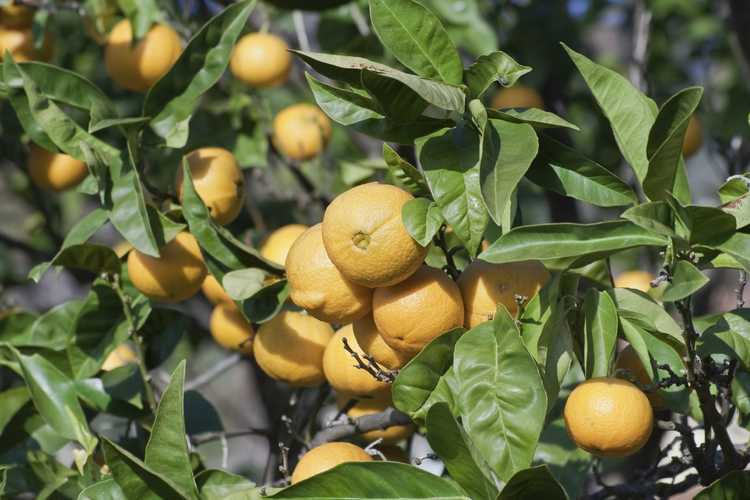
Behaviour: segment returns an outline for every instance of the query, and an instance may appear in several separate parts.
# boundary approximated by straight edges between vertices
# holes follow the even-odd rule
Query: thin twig
[[[410,417],[406,414],[394,408],[389,408],[381,412],[362,416],[344,423],[335,424],[321,430],[314,436],[311,442],[311,447],[315,447],[327,442],[336,441],[348,437],[376,430],[383,430],[393,426],[400,426],[412,424]]]
[[[349,345],[348,341],[345,337],[341,339],[344,346],[345,351],[348,352],[357,363],[355,367],[363,370],[369,373],[375,379],[382,382],[392,383],[396,377],[395,373],[382,367],[376,360],[369,355],[365,354],[364,358]]]

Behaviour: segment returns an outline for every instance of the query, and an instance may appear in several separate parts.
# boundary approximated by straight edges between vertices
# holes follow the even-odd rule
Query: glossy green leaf
[[[223,276],[222,283],[223,288],[232,299],[240,301],[250,298],[264,287],[264,282],[267,276],[265,272],[259,269],[251,268],[229,272]]]
[[[742,500],[750,489],[750,472],[746,471],[732,471],[723,477],[713,482],[705,489],[697,494],[694,498],[696,500]]]
[[[196,485],[193,479],[192,467],[187,446],[184,416],[184,395],[183,390],[185,375],[185,361],[182,361],[173,372],[170,381],[159,403],[151,433],[146,449],[144,463],[150,470],[169,478],[180,491],[185,498],[198,499],[198,493]]]
[[[625,318],[618,318],[620,325],[620,329],[625,339],[635,351],[645,370],[650,379],[654,381],[655,371],[651,363],[651,357],[648,350],[648,346],[644,338],[646,334],[643,329],[638,327],[637,322],[632,322]]]
[[[71,300],[50,309],[45,313],[34,319],[16,314],[4,320],[4,328],[0,337],[0,341],[19,347],[42,347],[46,349],[57,351],[64,350],[67,346],[74,332],[74,321],[83,303],[79,300]],[[20,316],[23,321],[16,321]]]
[[[410,192],[415,196],[421,196],[428,195],[429,191],[423,174],[419,169],[404,159],[388,144],[383,143],[383,157],[390,173],[400,185]]]
[[[475,500],[479,499],[496,500],[498,490],[492,477],[492,473],[486,464],[478,465],[472,453],[472,445],[451,412],[449,406],[445,403],[435,403],[428,412],[426,420],[427,434],[426,436],[431,447],[444,463],[452,478]]]
[[[686,239],[692,244],[698,244],[721,241],[734,233],[736,229],[736,221],[733,216],[716,207],[693,205],[684,205],[675,198],[667,199],[676,217],[678,234]]]
[[[45,421],[60,435],[80,443],[88,453],[92,452],[98,440],[91,434],[85,416],[77,398],[75,385],[71,379],[43,357],[38,354],[27,356],[16,352],[16,358],[21,367],[24,379],[31,395],[32,402]]]
[[[152,24],[158,21],[160,16],[159,8],[155,0],[117,0],[117,3],[130,22],[132,27],[133,37],[136,40],[140,40],[149,30]]]
[[[676,192],[675,185],[682,154],[682,147],[685,134],[690,118],[695,111],[702,97],[703,89],[699,87],[693,87],[683,90],[669,98],[660,109],[649,135],[647,150],[649,161],[648,173],[642,181],[645,194],[652,200],[662,200],[667,199],[669,193]]]
[[[577,131],[580,130],[578,126],[570,122],[551,112],[535,108],[528,108],[526,109],[505,109],[503,110],[489,109],[488,114],[490,118],[515,123],[525,123],[541,130],[549,128],[565,128]]]
[[[143,116],[154,116],[150,123],[151,130],[164,141],[167,147],[180,148],[186,144],[189,132],[189,123],[202,95],[216,83],[227,68],[235,42],[242,32],[247,20],[255,5],[255,0],[245,0],[231,5],[210,20],[195,34],[171,69],[149,90],[144,103]]]
[[[189,498],[182,495],[178,487],[169,479],[148,468],[142,461],[127,451],[108,439],[102,437],[102,446],[106,462],[110,469],[113,477],[128,500],[149,500],[176,499],[185,499]]]
[[[491,120],[484,131],[482,157],[480,167],[480,179],[483,198],[489,214],[495,223],[500,225],[514,191],[530,166],[538,151],[538,139],[534,130],[529,124],[518,124],[496,120]]]
[[[364,71],[374,72],[381,76],[399,81],[414,91],[423,99],[439,108],[462,113],[464,109],[466,97],[462,89],[458,86],[427,79],[391,68],[385,65],[371,61],[366,58],[309,52],[298,51],[294,50],[293,52],[319,73],[334,80],[343,81],[355,87],[360,87],[362,79],[361,74]]]
[[[616,306],[607,293],[591,288],[586,293],[583,306],[585,343],[584,350],[584,366],[586,378],[605,377],[610,376],[610,368],[614,359],[619,324]]]
[[[656,119],[657,111],[655,103],[639,91],[624,77],[618,73],[595,63],[583,55],[562,44],[567,53],[578,69],[608,120],[619,148],[626,160],[633,169],[638,179],[642,181],[646,178],[649,166],[647,147],[650,131]]]
[[[563,417],[550,422],[545,428],[535,454],[535,464],[545,464],[550,471],[571,498],[580,498],[586,491],[586,485],[589,471],[591,466],[592,456],[575,445],[568,435]]]
[[[287,9],[300,10],[319,11],[333,8],[349,2],[351,0],[264,0],[268,3],[278,8]]]
[[[415,467],[394,462],[377,462],[354,462],[342,464],[274,494],[270,498],[289,499],[348,500],[354,498],[399,499],[470,500],[468,496],[464,495],[453,483]]]
[[[441,209],[442,215],[469,252],[474,256],[481,243],[489,218],[482,197],[480,174],[481,137],[474,128],[465,123],[451,129],[444,129],[418,142],[417,147],[420,164],[435,201]]]
[[[446,402],[454,409],[453,397],[455,382],[452,369],[454,350],[455,344],[465,330],[459,328],[446,333],[431,342],[405,366],[400,371],[392,387],[393,402],[396,408],[406,413],[418,423],[423,423],[431,406],[439,402]]]
[[[126,496],[118,485],[114,479],[105,479],[83,489],[79,495],[77,500],[126,500]]]
[[[468,87],[471,98],[480,98],[492,83],[496,82],[505,87],[509,87],[515,84],[518,79],[532,70],[531,67],[521,65],[517,62],[509,55],[501,51],[496,51],[489,54],[482,55],[476,59],[474,63],[465,70],[463,78],[464,82]]]
[[[150,117],[128,117],[126,118],[111,118],[99,120],[99,121],[90,123],[88,131],[92,134],[113,127],[119,127],[125,129],[129,129],[134,128],[138,129],[150,121]]]
[[[736,220],[736,226],[739,230],[750,225],[750,193],[747,193],[733,200],[727,202],[721,206],[722,210],[732,215]]]
[[[664,246],[668,243],[665,237],[651,233],[630,222],[622,220],[588,224],[579,224],[567,223],[532,225],[515,228],[502,236],[480,255],[481,259],[495,263],[515,262],[532,259],[545,260],[567,258],[574,258],[583,265],[586,261],[590,262],[626,249],[642,246]]]
[[[109,219],[115,227],[136,249],[152,257],[159,257],[159,244],[145,200],[144,190],[137,171],[131,168],[126,172],[114,178],[111,190],[111,206],[109,212]]]
[[[504,307],[500,306],[493,320],[482,324],[463,335],[456,344],[453,367],[458,389],[455,395],[462,419],[463,426],[482,457],[502,480],[507,481],[517,472],[526,468],[531,464],[533,452],[543,427],[547,408],[547,400],[543,382],[534,359],[525,348],[515,321]]]
[[[452,84],[462,83],[463,67],[459,55],[449,36],[436,16],[421,4],[412,0],[369,0],[371,22],[376,34],[386,48],[404,65],[422,77],[430,78]]]
[[[66,236],[60,249],[52,261],[41,263],[34,267],[29,273],[29,278],[38,283],[41,278],[51,265],[55,265],[55,261],[62,256],[67,249],[73,247],[84,244],[108,221],[108,215],[106,211],[101,209],[95,209],[76,223],[70,230]]]
[[[0,406],[3,410],[0,414],[0,433],[1,435],[6,426],[21,408],[29,402],[30,398],[29,390],[24,386],[20,386],[13,388],[0,392]]]
[[[415,91],[399,81],[382,76],[376,72],[362,71],[362,87],[372,96],[383,111],[386,117],[400,123],[412,122],[421,116],[428,105]]]
[[[439,208],[436,203],[424,198],[416,198],[406,203],[402,208],[402,220],[408,232],[421,246],[425,247],[429,245],[443,223],[444,220]]]
[[[737,261],[742,267],[746,271],[750,272],[750,234],[737,232],[727,238],[720,238],[703,243],[702,246],[721,251],[727,254]]]
[[[674,215],[669,204],[663,201],[649,202],[640,204],[630,208],[621,214],[621,217],[628,220],[641,227],[649,231],[669,237],[676,237],[677,235],[674,229]]]
[[[647,325],[653,330],[661,332],[666,334],[681,342],[682,340],[682,329],[672,317],[659,303],[645,293],[635,290],[624,288],[615,288],[612,293],[620,315],[626,315],[632,317],[636,317]]]
[[[249,321],[253,323],[263,323],[275,317],[283,307],[287,300],[290,293],[290,287],[287,280],[283,279],[264,287],[248,299],[244,300],[242,304],[242,309],[244,314]]]
[[[702,335],[698,350],[701,355],[723,354],[731,359],[738,359],[746,370],[750,369],[750,309],[737,309],[724,314],[709,328]]]
[[[710,280],[701,271],[688,261],[684,260],[678,260],[672,268],[672,278],[664,290],[661,299],[666,302],[674,302],[685,298],[694,294],[707,285]]]
[[[254,499],[253,495],[257,493],[260,498],[259,490],[254,484],[243,477],[223,470],[211,469],[200,472],[195,478],[203,500],[249,500]]]
[[[544,136],[540,138],[540,152],[532,167],[526,175],[530,180],[540,186],[558,193],[564,196],[568,196],[601,207],[609,207],[630,205],[638,201],[637,196],[630,186],[609,170],[570,147],[551,138]]]
[[[540,465],[517,472],[504,487],[497,500],[532,500],[542,498],[546,500],[568,500],[568,496],[562,486],[552,474],[548,465]]]

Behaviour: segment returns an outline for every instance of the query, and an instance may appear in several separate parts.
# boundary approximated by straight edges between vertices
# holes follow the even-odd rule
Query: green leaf
[[[515,84],[518,79],[532,70],[531,67],[521,65],[510,56],[502,51],[496,51],[489,54],[479,56],[473,64],[465,70],[463,78],[464,82],[468,88],[470,98],[480,98],[493,82],[498,82],[501,86],[509,87]]]
[[[421,196],[428,195],[429,191],[424,176],[420,170],[404,159],[390,146],[384,142],[383,147],[383,158],[391,175],[395,178],[400,185],[417,197]]]
[[[701,271],[688,261],[684,260],[679,260],[674,265],[672,271],[672,278],[663,292],[661,299],[666,302],[674,302],[685,298],[692,295],[707,285],[710,280]]]
[[[445,402],[454,408],[452,388],[455,384],[452,368],[455,344],[465,330],[458,328],[439,336],[429,344],[406,365],[400,371],[392,387],[393,402],[396,408],[406,413],[418,423],[423,423],[431,406],[439,402]]]
[[[722,210],[732,215],[736,220],[736,225],[737,229],[741,229],[750,225],[750,192],[728,202],[721,206]]]
[[[170,382],[161,398],[145,453],[145,465],[155,472],[169,478],[180,491],[183,497],[197,499],[198,495],[197,488],[193,478],[192,468],[186,438],[184,415],[184,397],[183,388],[185,376],[185,362],[183,359],[172,374]]]
[[[402,208],[402,220],[408,232],[421,246],[426,247],[430,244],[440,228],[444,220],[439,208],[436,203],[424,198],[416,198],[406,203]]]
[[[746,495],[747,491],[750,491],[750,472],[744,471],[732,471],[723,477],[715,481],[704,490],[697,494],[694,498],[696,500],[742,500]]]
[[[151,117],[128,117],[126,118],[113,118],[103,119],[89,124],[89,133],[93,134],[109,128],[116,127],[122,128],[126,130],[134,128],[138,130],[142,126],[150,121]]]
[[[452,478],[469,494],[472,499],[480,499],[495,500],[498,492],[494,479],[490,481],[487,476],[493,477],[486,464],[479,465],[472,453],[472,445],[456,420],[451,413],[449,406],[445,403],[435,403],[428,412],[426,420],[427,432],[426,436],[431,447],[444,463]]]
[[[318,11],[329,9],[349,2],[351,0],[271,0],[274,6],[275,7],[283,9],[297,10]]]
[[[30,398],[29,390],[24,386],[21,386],[13,388],[0,392],[0,406],[4,410],[0,414],[0,435],[8,424],[20,409],[29,402]]]
[[[584,495],[592,460],[592,456],[575,445],[568,435],[563,417],[549,423],[544,430],[535,454],[535,463],[547,465],[554,477],[563,485],[565,490],[571,498],[579,498]]]
[[[196,475],[195,480],[199,488],[202,500],[248,500],[253,499],[254,493],[258,491],[254,484],[243,477],[223,470],[215,470],[208,469]]]
[[[702,244],[702,246],[721,251],[729,255],[737,261],[742,267],[746,271],[750,272],[750,234],[737,232],[726,239],[716,239]]]
[[[48,424],[60,435],[80,443],[89,454],[94,450],[97,440],[90,432],[85,415],[78,401],[74,382],[51,363],[38,354],[26,356],[16,352],[15,356],[21,367],[24,380],[28,388],[35,407],[44,420]]]
[[[443,216],[471,255],[475,254],[481,243],[489,218],[482,197],[480,178],[481,138],[474,128],[464,123],[452,129],[444,129],[422,140],[417,143],[417,153],[426,179],[435,201],[441,209]]]
[[[609,207],[630,205],[638,201],[637,196],[630,186],[609,170],[570,147],[551,138],[542,135],[540,142],[540,152],[532,167],[526,174],[527,178],[538,185],[562,195],[571,197],[601,207]]]
[[[648,138],[647,152],[649,160],[648,172],[642,182],[645,194],[652,200],[662,200],[667,199],[668,193],[676,192],[675,185],[682,154],[682,147],[685,134],[690,118],[695,111],[701,99],[703,92],[702,87],[692,87],[679,92],[666,101],[659,111]]]
[[[565,128],[577,131],[581,129],[576,125],[571,123],[557,115],[551,112],[535,108],[529,108],[525,109],[506,109],[502,110],[492,109],[488,109],[488,118],[506,121],[514,123],[525,123],[541,130],[549,128]]]
[[[584,325],[585,340],[584,365],[586,378],[605,377],[610,376],[610,368],[614,359],[619,324],[616,306],[608,294],[589,287],[586,293],[583,307],[585,320]]]
[[[29,278],[38,283],[50,266],[55,265],[55,261],[62,256],[67,249],[73,247],[80,245],[88,241],[108,220],[108,215],[106,211],[101,209],[95,209],[75,224],[70,230],[66,236],[60,249],[52,261],[42,263],[37,265],[29,273]]]
[[[649,133],[655,121],[657,111],[655,103],[639,91],[624,77],[616,72],[595,63],[583,55],[574,51],[566,45],[562,45],[580,72],[600,107],[609,121],[616,141],[621,152],[641,182],[646,178],[649,166],[647,151]]]
[[[116,253],[108,246],[98,245],[85,243],[78,245],[70,246],[59,252],[57,256],[49,263],[53,266],[58,266],[71,269],[85,270],[96,274],[107,273],[114,274],[119,273],[121,266],[120,260]]]
[[[126,500],[126,497],[121,489],[113,479],[104,479],[82,490],[79,495],[77,500]]]
[[[528,170],[538,151],[538,138],[533,128],[527,124],[519,124],[497,120],[491,120],[484,134],[480,175],[481,189],[484,202],[493,221],[498,225],[502,224],[502,219],[513,194],[519,183]]]
[[[424,112],[428,105],[416,92],[400,82],[380,75],[374,72],[362,71],[362,86],[375,100],[379,108],[383,110],[386,117],[400,123],[407,123],[416,120]]]
[[[650,233],[630,222],[622,220],[616,220],[599,223],[587,224],[564,223],[533,225],[518,227],[503,235],[479,256],[482,260],[495,263],[515,262],[532,259],[545,260],[566,258],[582,265],[626,249],[644,246],[665,246],[668,240],[662,236]]]
[[[246,0],[231,5],[207,22],[190,41],[185,49],[167,74],[154,84],[146,96],[142,116],[154,116],[150,123],[151,130],[164,141],[167,147],[180,148],[185,146],[189,133],[189,122],[203,94],[209,90],[219,79],[226,69],[235,43],[240,35],[255,4],[255,0]]]
[[[738,309],[724,314],[709,328],[702,334],[698,350],[701,355],[723,354],[732,359],[738,359],[746,370],[750,369],[750,309]]]
[[[677,232],[692,244],[700,244],[708,242],[716,242],[732,236],[736,229],[736,222],[734,217],[718,208],[714,207],[692,205],[684,206],[677,200],[673,198],[667,200],[675,214],[678,223]]]
[[[281,491],[269,497],[283,499],[349,500],[353,498],[402,499],[469,500],[453,483],[415,467],[394,462],[376,462],[354,462],[342,464]]]
[[[128,18],[131,24],[133,33],[133,39],[138,40],[144,37],[149,30],[152,24],[158,21],[161,14],[155,0],[116,0],[119,7]]]
[[[72,300],[54,307],[38,317],[16,314],[3,320],[3,330],[0,334],[0,341],[19,347],[40,347],[51,350],[58,351],[66,348],[73,334],[75,317],[82,306],[82,301]]]
[[[369,0],[370,16],[373,27],[378,37],[386,48],[404,65],[420,76],[458,85],[462,82],[463,68],[459,55],[449,36],[436,16],[422,5],[412,0]]]
[[[669,313],[664,310],[664,307],[657,302],[647,294],[639,291],[625,288],[616,288],[612,292],[616,304],[618,309],[618,313],[622,316],[634,317],[646,325],[652,330],[664,333],[670,336],[675,340],[681,343],[683,341],[682,336],[682,329],[676,322]]]
[[[242,310],[247,319],[252,323],[263,323],[275,317],[285,304],[290,292],[290,286],[286,279],[277,281],[270,285],[266,286],[249,298],[243,301],[242,306]]]
[[[224,275],[222,282],[223,288],[232,299],[240,301],[250,298],[263,288],[267,274],[261,269],[250,268],[230,272]]]
[[[102,446],[107,464],[110,469],[115,480],[128,500],[189,499],[183,496],[178,487],[173,484],[171,480],[162,476],[149,468],[136,457],[107,438],[102,438]]]
[[[547,500],[568,500],[568,496],[561,485],[553,475],[547,465],[540,465],[517,472],[504,487],[497,500],[532,500],[540,498]]]
[[[643,203],[630,208],[621,214],[621,217],[628,220],[641,227],[649,231],[669,237],[676,237],[677,235],[674,229],[674,214],[669,204],[663,201]]]
[[[114,178],[111,190],[111,206],[109,212],[109,219],[118,231],[138,250],[152,257],[159,257],[159,244],[145,200],[144,190],[137,171],[131,167],[127,172]]]
[[[533,453],[543,427],[547,406],[547,400],[543,382],[534,359],[525,348],[515,321],[504,307],[500,305],[493,321],[484,323],[464,334],[456,344],[453,367],[458,389],[455,394],[464,427],[479,453],[503,481],[507,481],[517,472],[526,468],[531,464]]]
[[[426,101],[441,109],[463,113],[465,105],[466,97],[461,87],[423,78],[391,68],[385,65],[359,57],[346,56],[291,50],[314,69],[321,74],[332,79],[346,82],[356,88],[361,86],[363,71],[372,72],[384,77],[398,81],[410,88]]]

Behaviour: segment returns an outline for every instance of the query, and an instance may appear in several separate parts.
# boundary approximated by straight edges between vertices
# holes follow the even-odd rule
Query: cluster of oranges
[[[0,62],[7,49],[18,62],[34,60],[46,61],[51,58],[53,45],[51,37],[46,32],[40,47],[35,43],[32,31],[32,26],[35,10],[22,5],[9,4],[0,7]]]

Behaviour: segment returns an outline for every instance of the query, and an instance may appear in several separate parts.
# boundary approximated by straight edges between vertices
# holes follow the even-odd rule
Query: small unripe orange
[[[85,163],[70,156],[62,153],[53,153],[36,145],[32,145],[27,159],[29,175],[34,183],[41,188],[56,191],[64,191],[77,185],[89,174]]]

